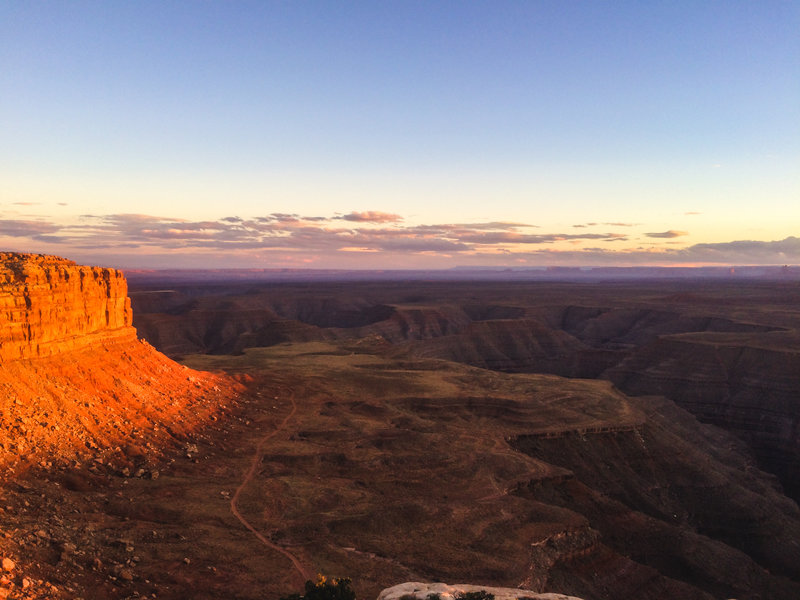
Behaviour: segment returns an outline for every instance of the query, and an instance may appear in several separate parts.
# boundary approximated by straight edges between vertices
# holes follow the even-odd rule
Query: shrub
[[[494,600],[495,596],[485,590],[479,590],[481,591],[463,592],[455,594],[454,599],[457,600]]]
[[[351,587],[351,579],[347,578],[329,578],[320,574],[317,579],[316,583],[309,580],[305,582],[305,594],[301,595],[295,593],[281,598],[281,600],[355,600],[356,596]]]

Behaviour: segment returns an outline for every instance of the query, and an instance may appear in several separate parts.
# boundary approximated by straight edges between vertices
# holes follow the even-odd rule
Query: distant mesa
[[[0,454],[0,468],[6,476],[25,464],[76,460],[108,450],[124,463],[123,445],[137,454],[136,446],[145,443],[140,433],[157,429],[146,442],[167,447],[171,439],[197,426],[215,412],[236,386],[226,377],[192,371],[173,362],[136,336],[126,282],[120,270],[79,265],[60,257],[34,254],[0,253]]]
[[[42,358],[103,343],[114,342],[136,342],[136,330],[131,326],[132,316],[125,278],[119,270],[98,267],[78,266],[72,261],[54,256],[10,253],[0,253],[0,363],[11,360]]]

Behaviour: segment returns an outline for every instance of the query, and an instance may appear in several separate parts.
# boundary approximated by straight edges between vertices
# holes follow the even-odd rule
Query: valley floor
[[[506,374],[438,359],[379,356],[357,341],[282,344],[248,349],[238,356],[189,356],[184,362],[194,369],[223,370],[246,380],[248,387],[230,413],[200,432],[174,435],[173,447],[160,462],[123,470],[107,462],[28,473],[0,490],[0,554],[17,562],[0,586],[8,598],[276,598],[301,589],[304,580],[318,573],[351,577],[359,598],[374,598],[382,588],[413,580],[464,582],[567,593],[584,598],[800,598],[800,512],[773,478],[759,471],[743,443],[659,398],[630,398],[608,383],[536,374]]]

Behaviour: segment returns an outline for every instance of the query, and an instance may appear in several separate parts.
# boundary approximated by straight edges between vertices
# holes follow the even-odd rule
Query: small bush
[[[354,591],[350,587],[351,583],[351,579],[347,578],[329,578],[320,574],[315,582],[308,580],[305,584],[305,594],[301,595],[295,593],[281,598],[280,600],[355,600],[356,596]]]
[[[494,600],[495,596],[485,590],[479,590],[481,591],[463,592],[455,594],[454,599],[457,600]]]
[[[439,593],[431,593],[426,596],[426,600],[441,600],[441,594]]]

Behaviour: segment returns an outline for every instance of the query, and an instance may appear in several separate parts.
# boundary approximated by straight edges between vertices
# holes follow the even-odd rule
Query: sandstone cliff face
[[[132,326],[132,315],[127,294],[127,284],[121,272],[107,268],[80,266],[71,261],[52,256],[9,253],[0,253],[0,363],[18,359],[41,358],[89,346],[102,340],[120,340],[135,341],[136,333]]]
[[[110,452],[117,463],[129,461],[130,455],[141,456],[147,447],[156,448],[166,445],[205,422],[237,390],[237,385],[226,377],[196,372],[175,363],[135,336],[125,278],[115,269],[81,266],[58,257],[0,252],[0,467],[6,476],[30,463],[71,461]]]

